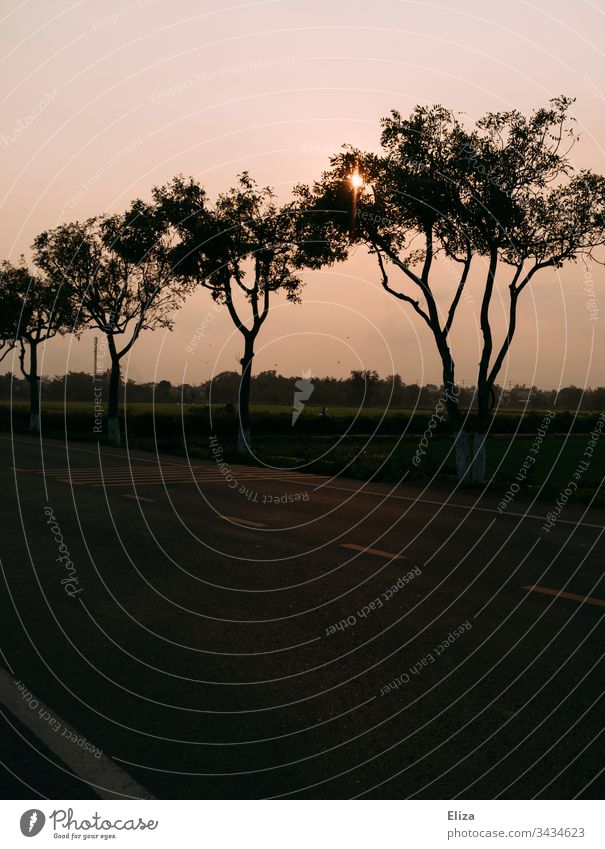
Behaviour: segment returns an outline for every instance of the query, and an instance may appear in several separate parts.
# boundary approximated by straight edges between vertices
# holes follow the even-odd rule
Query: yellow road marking
[[[561,591],[545,587],[537,586],[523,586],[523,590],[536,592],[551,596],[563,598],[579,602],[597,606],[605,607],[605,601],[597,598],[578,595],[578,594]]]
[[[352,543],[341,544],[341,547],[389,559],[407,559],[405,555],[398,554],[368,547]]]
[[[251,520],[247,520],[239,517],[223,515],[223,518],[239,524],[247,525],[252,527],[263,528],[268,526],[262,523]]]

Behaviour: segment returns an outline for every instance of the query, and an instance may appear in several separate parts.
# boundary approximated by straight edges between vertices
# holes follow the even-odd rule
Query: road
[[[0,700],[4,797],[9,798],[598,798],[603,796],[603,578],[605,513],[569,503],[549,533],[540,530],[549,504],[511,505],[509,514],[499,515],[493,499],[476,494],[316,477],[301,471],[235,466],[112,448],[0,435],[0,494],[3,522]]]

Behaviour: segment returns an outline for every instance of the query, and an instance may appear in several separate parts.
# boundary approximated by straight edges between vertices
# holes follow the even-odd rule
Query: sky
[[[180,173],[198,178],[212,197],[232,184],[243,169],[287,200],[294,184],[316,179],[343,142],[368,150],[378,150],[380,118],[395,108],[406,114],[417,104],[442,103],[472,122],[485,112],[514,108],[528,112],[562,93],[576,98],[573,110],[582,137],[572,154],[574,165],[605,173],[605,9],[596,2],[447,0],[440,3],[382,0],[369,3],[317,0],[276,0],[248,3],[184,0],[78,0],[4,0],[0,14],[0,70],[4,84],[0,107],[0,257],[17,261],[38,233],[62,222],[125,209],[133,197],[149,198],[152,187]],[[432,340],[418,316],[382,290],[374,260],[359,246],[346,263],[306,274],[301,306],[278,300],[259,338],[254,370],[275,369],[283,374],[347,375],[352,369],[377,369],[382,375],[398,372],[406,382],[440,382],[440,368]],[[517,336],[500,380],[550,387],[562,385],[603,385],[605,298],[603,267],[581,263],[541,275],[523,296]],[[175,316],[174,331],[142,334],[124,367],[128,378],[197,383],[224,369],[237,369],[243,346],[226,313],[215,310],[207,292],[199,290]],[[479,353],[479,274],[475,275],[460,308],[452,338],[458,380],[474,383]],[[92,369],[92,333],[50,341],[44,352],[41,369],[45,375]],[[501,281],[493,306],[496,328],[503,328],[505,280]],[[436,291],[445,296],[452,284],[445,268]],[[202,334],[192,351],[191,338],[202,325]]]

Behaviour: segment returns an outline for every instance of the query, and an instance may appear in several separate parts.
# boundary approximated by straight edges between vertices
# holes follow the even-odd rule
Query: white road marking
[[[522,589],[528,591],[535,592],[551,596],[558,597],[591,605],[605,607],[605,600],[600,599],[554,589],[540,586],[523,586]]]
[[[90,485],[99,488],[133,486],[164,485],[174,483],[202,484],[203,483],[215,484],[224,482],[224,476],[217,470],[210,468],[190,468],[186,466],[174,466],[167,468],[142,468],[120,466],[62,469],[26,469],[10,466],[12,471],[40,475],[44,474],[47,479],[51,478],[72,486]],[[327,479],[326,476],[258,469],[250,467],[236,472],[238,481],[247,481],[290,483],[307,486],[320,479]]]
[[[461,509],[473,512],[485,512],[503,516],[509,516],[521,519],[529,519],[544,522],[544,516],[534,514],[509,511],[502,513],[495,508],[481,507],[475,505],[459,504],[453,502],[399,495],[387,492],[374,492],[364,487],[356,489],[330,484],[314,485],[312,480],[307,481],[299,480],[302,485],[314,486],[319,493],[323,489],[328,489],[347,492],[356,495],[367,495],[380,498],[384,500],[395,499],[414,503],[431,505],[451,509]],[[588,527],[600,530],[605,529],[605,525],[601,524],[558,518],[557,525],[569,525],[575,527]],[[0,440],[17,442],[29,445],[40,443],[29,439],[0,435]],[[98,455],[97,451],[76,447],[70,444],[68,451]],[[132,461],[141,462],[157,463],[157,458],[148,458],[132,455],[128,455]],[[53,449],[65,451],[65,442],[57,445],[44,441],[44,448],[49,450]],[[101,456],[123,458],[124,454],[113,453],[105,451]],[[328,477],[304,473],[304,477],[320,479]],[[172,463],[167,460],[162,460],[162,465],[183,465],[180,463]],[[242,467],[233,467],[236,472]]]
[[[0,702],[72,771],[74,775],[93,788],[95,793],[102,799],[115,799],[116,796],[134,799],[152,799],[156,798],[140,785],[103,753],[97,758],[94,753],[85,750],[69,739],[54,731],[49,722],[42,718],[41,713],[47,713],[60,723],[62,728],[69,730],[80,738],[84,736],[80,734],[68,723],[33,694],[38,706],[34,709],[30,708],[31,702],[25,700],[17,686],[18,681],[0,668]]]
[[[336,486],[332,484],[326,484],[316,486],[316,491],[328,489],[347,492],[356,495],[367,495],[380,498],[384,500],[395,499],[414,503],[431,505],[451,509],[461,509],[470,512],[484,512],[504,516],[509,516],[522,519],[530,519],[545,522],[545,517],[540,515],[508,511],[501,513],[498,509],[465,504],[460,504],[450,501],[442,501],[435,499],[419,498],[411,496],[405,496],[392,493],[373,492],[364,487],[356,490],[350,487]],[[580,521],[576,521],[558,518],[557,524],[563,524],[575,527],[589,527],[601,530],[605,529],[605,525]]]

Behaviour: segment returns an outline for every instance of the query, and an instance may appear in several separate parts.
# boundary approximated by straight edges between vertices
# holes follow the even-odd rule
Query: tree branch
[[[453,300],[450,306],[446,323],[443,329],[443,334],[446,339],[451,328],[460,299],[465,286],[470,269],[472,258],[470,247],[468,247],[462,274]]]
[[[541,263],[535,263],[525,276],[520,284],[517,285],[518,280],[521,275],[524,263],[523,260],[517,267],[516,272],[509,286],[510,299],[509,308],[509,318],[507,332],[493,365],[486,378],[487,385],[492,388],[500,371],[513,339],[516,330],[517,310],[517,300],[519,295],[535,274],[538,271],[556,264],[556,258],[550,258],[552,259]]]
[[[7,355],[14,349],[17,340],[3,340],[0,344],[0,352],[4,348],[6,348],[3,353],[0,353],[0,362],[2,362]]]
[[[426,248],[425,259],[421,275],[421,279],[423,286],[430,290],[429,281],[429,275],[434,255],[433,244],[433,237],[432,226],[425,227],[425,242]]]
[[[420,277],[411,270],[405,263],[401,261],[397,254],[376,234],[372,239],[372,243],[374,247],[379,247],[399,269],[421,289],[427,298],[431,296],[430,289],[427,288]]]
[[[223,285],[225,296],[225,302],[230,315],[237,329],[246,337],[249,335],[249,331],[241,320],[236,310],[232,300],[231,286],[228,277]]]
[[[374,245],[374,250],[376,254],[382,277],[382,284],[384,289],[393,296],[410,304],[418,314],[422,317],[429,327],[431,327],[431,322],[428,314],[424,312],[420,306],[418,301],[407,295],[397,291],[390,287],[388,277],[381,252],[377,245]]]
[[[25,364],[25,346],[23,338],[19,339],[20,350],[19,355],[19,359],[21,371],[27,381],[30,379],[30,373],[26,371]]]
[[[494,285],[498,259],[498,253],[497,248],[492,246],[490,250],[490,260],[482,302],[480,317],[480,324],[483,337],[483,348],[479,366],[478,385],[487,380],[487,375],[493,346],[491,329],[489,315],[489,311]]]

